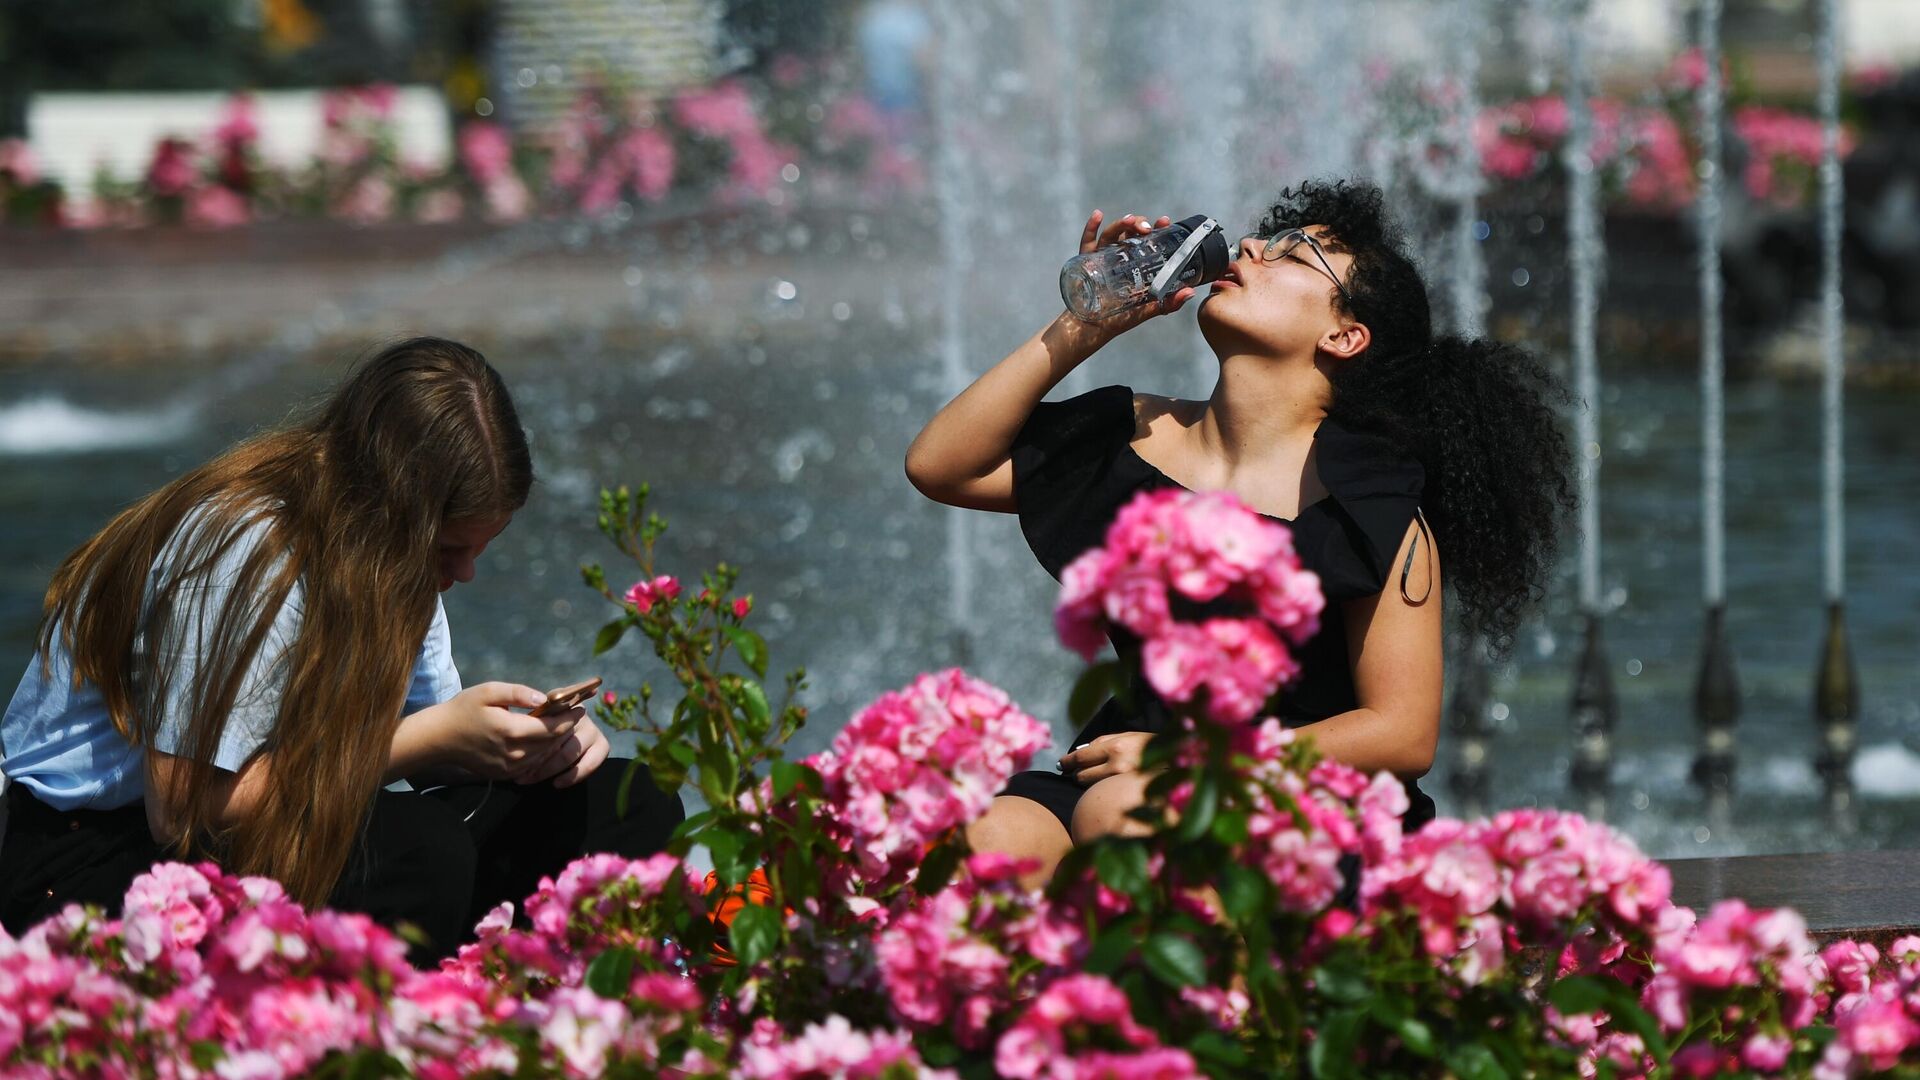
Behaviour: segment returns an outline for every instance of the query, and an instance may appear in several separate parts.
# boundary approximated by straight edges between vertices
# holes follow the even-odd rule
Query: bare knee
[[[1044,886],[1072,845],[1072,840],[1057,818],[1041,804],[1019,796],[1002,796],[994,799],[987,813],[967,827],[967,840],[974,851],[1000,853],[1019,859],[1037,860],[1038,867],[1020,878],[1024,885],[1035,888]]]
[[[1072,820],[1071,837],[1074,844],[1084,844],[1108,836],[1135,837],[1148,835],[1152,831],[1150,825],[1130,815],[1132,811],[1145,803],[1147,786],[1154,777],[1151,773],[1132,772],[1109,777],[1093,784],[1078,801]]]

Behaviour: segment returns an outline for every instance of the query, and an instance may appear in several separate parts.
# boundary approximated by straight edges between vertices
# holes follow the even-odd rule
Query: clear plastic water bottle
[[[1198,286],[1221,278],[1237,252],[1228,242],[1218,221],[1204,215],[1196,215],[1163,227],[1068,259],[1060,271],[1060,292],[1068,310],[1077,317],[1089,321],[1105,320],[1124,311],[1167,298],[1182,288]]]

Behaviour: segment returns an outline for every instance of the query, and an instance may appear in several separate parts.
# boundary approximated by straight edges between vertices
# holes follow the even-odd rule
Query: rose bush
[[[967,849],[964,828],[1045,741],[1045,728],[992,687],[957,670],[921,676],[862,710],[820,754],[789,762],[781,747],[806,718],[796,671],[769,697],[767,652],[732,568],[718,566],[693,589],[653,564],[663,521],[645,512],[645,488],[602,493],[600,528],[639,567],[635,585],[617,590],[597,565],[583,576],[617,611],[595,639],[601,653],[637,632],[674,675],[670,708],[647,682],[599,703],[603,721],[644,733],[644,757],[663,785],[694,784],[706,802],[658,856],[589,855],[480,922],[473,941],[433,971],[409,966],[404,939],[358,915],[300,909],[272,880],[230,877],[214,865],[160,864],[134,883],[117,918],[76,906],[0,946],[0,1071],[17,1076],[283,1077],[291,1075],[821,1077],[1561,1076],[1910,1075],[1920,1066],[1920,936],[1877,949],[1846,940],[1817,951],[1798,915],[1727,901],[1701,917],[1671,903],[1668,872],[1607,827],[1555,810],[1512,810],[1475,823],[1442,819],[1405,836],[1403,785],[1323,759],[1261,706],[1292,669],[1270,664],[1232,686],[1233,715],[1219,712],[1217,679],[1173,702],[1181,723],[1149,744],[1148,835],[1077,847],[1043,891],[1021,885],[1022,864]],[[1088,653],[1097,627],[1125,627],[1142,654],[1213,619],[1257,620],[1279,651],[1306,638],[1320,607],[1313,581],[1291,557],[1285,531],[1226,496],[1143,494],[1067,578],[1058,615],[1063,638]],[[1099,665],[1076,692],[1075,712],[1115,679]],[[1231,645],[1207,634],[1200,662],[1212,673]],[[707,881],[689,869],[696,848],[715,869]],[[1189,607],[1196,602],[1240,604],[1239,616]]]

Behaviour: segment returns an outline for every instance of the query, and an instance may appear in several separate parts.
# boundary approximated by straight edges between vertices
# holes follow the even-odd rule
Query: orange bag
[[[771,902],[773,896],[768,876],[763,868],[752,871],[746,882],[730,891],[714,908],[711,919],[721,930],[729,929],[736,914],[748,903],[765,905]],[[723,943],[723,937],[712,944],[713,962],[719,966],[735,966],[738,962]],[[723,888],[717,872],[709,872],[703,882],[703,895],[710,897]]]

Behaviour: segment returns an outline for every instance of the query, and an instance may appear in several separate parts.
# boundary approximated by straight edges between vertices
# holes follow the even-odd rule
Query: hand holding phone
[[[583,703],[592,697],[602,684],[601,677],[593,677],[582,682],[548,691],[545,700],[530,711],[529,716],[541,717],[565,711]]]

